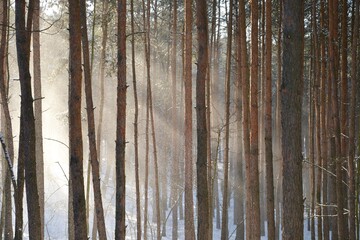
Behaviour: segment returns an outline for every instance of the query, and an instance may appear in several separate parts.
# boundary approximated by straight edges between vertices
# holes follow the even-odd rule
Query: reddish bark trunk
[[[118,31],[117,42],[118,48],[117,52],[118,56],[118,73],[117,77],[118,81],[117,94],[117,118],[116,141],[116,205],[115,240],[123,240],[126,236],[125,213],[125,192],[126,188],[125,169],[125,154],[126,136],[125,132],[126,128],[126,92],[127,88],[126,81],[126,0],[118,0],[117,7],[118,23],[117,21]]]
[[[191,240],[195,239],[194,220],[193,204],[194,206],[193,197],[193,154],[192,149],[193,145],[192,132],[192,13],[192,0],[186,0],[185,3],[185,63],[184,68],[185,102],[185,130],[184,134],[185,154],[185,239]]]
[[[281,113],[282,135],[283,174],[283,208],[282,239],[286,240],[303,238],[303,210],[302,171],[302,150],[301,127],[301,112],[303,83],[304,31],[304,1],[299,1],[283,0],[283,66],[281,90]]]
[[[205,240],[209,239],[209,207],[208,184],[207,159],[207,143],[208,131],[206,121],[206,100],[205,91],[206,79],[208,64],[208,30],[207,11],[206,0],[196,0],[196,8],[198,40],[198,65],[196,81],[196,102],[197,124],[197,160],[196,164],[197,168],[197,189],[198,211],[198,232],[197,230],[198,240]]]

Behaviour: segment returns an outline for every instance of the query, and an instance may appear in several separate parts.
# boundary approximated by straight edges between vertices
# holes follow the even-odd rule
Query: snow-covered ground
[[[66,181],[66,168],[63,173],[58,163],[53,163],[52,169],[56,169],[53,171],[61,172],[61,174],[54,175],[46,181],[46,189],[52,189],[46,193],[45,232],[45,239],[59,240],[63,240],[67,239],[67,213],[68,189]],[[135,188],[130,184],[126,188],[127,193],[126,206],[127,235],[126,239],[136,239],[136,216],[135,193]],[[107,228],[108,239],[114,239],[115,211],[115,190],[113,186],[108,186],[105,196],[103,201]],[[148,239],[156,239],[156,223],[152,221],[152,214],[153,204],[151,188],[150,188],[148,196],[149,196],[149,218],[148,231],[147,233]],[[230,201],[229,212],[229,217],[228,221],[229,225],[229,239],[235,239],[236,231],[236,225],[233,224],[233,214],[234,204],[233,197]],[[169,216],[166,222],[166,236],[161,239],[172,239],[172,215],[169,208],[166,214]],[[178,235],[179,239],[184,239],[184,220],[178,220]],[[220,239],[221,234],[221,230],[216,228],[216,221],[214,217],[213,222],[213,239],[215,240]],[[305,214],[304,229],[304,239],[310,239],[310,233],[307,229],[307,217]],[[92,229],[93,215],[92,208],[90,209],[89,226],[89,236],[91,236]],[[196,192],[194,192],[194,203],[196,203]],[[267,239],[266,235],[261,238],[263,240]],[[144,203],[142,195],[142,208]],[[25,213],[26,215],[26,207],[24,207]],[[196,218],[195,220],[195,230],[196,228]],[[143,194],[143,185],[141,191]],[[194,208],[194,212],[196,213],[196,208]],[[143,220],[143,212],[142,214],[142,222]],[[90,201],[93,201],[92,196]],[[27,235],[25,233],[25,240]]]
[[[51,178],[46,182],[47,188],[53,191],[46,194],[45,225],[45,239],[58,240],[67,240],[67,221],[68,223],[67,211],[68,191],[65,175],[57,177]],[[126,209],[127,233],[126,239],[136,239],[136,217],[135,194],[135,189],[130,185],[127,189]],[[115,209],[115,190],[113,187],[109,186],[106,193],[106,197],[104,197],[104,209],[105,211],[108,239],[114,239]],[[152,193],[150,188],[149,195],[149,217],[148,234],[147,232],[148,239],[156,239],[156,223],[152,222]],[[236,231],[236,225],[233,224],[233,199],[231,199],[229,209],[229,239],[235,239]],[[167,212],[168,218],[166,224],[166,236],[161,239],[172,239],[172,217],[171,213]],[[179,239],[184,239],[184,220],[178,220],[178,235]],[[213,239],[215,240],[220,239],[221,234],[221,230],[216,228],[216,221],[214,217],[213,222]],[[305,214],[304,229],[304,239],[311,239],[311,236],[307,226],[308,222]],[[25,230],[24,239],[28,239],[27,230],[27,220],[26,207],[24,205],[24,218]],[[90,229],[89,236],[91,236],[93,218],[92,209],[91,209],[89,224]],[[261,237],[262,240],[268,239],[266,235]],[[194,195],[194,202],[196,202],[195,196],[196,192]],[[24,198],[24,204],[26,205],[26,200]],[[194,224],[196,230],[196,221]],[[194,208],[194,212],[196,212],[196,208]],[[265,225],[265,233],[266,231],[266,223]]]

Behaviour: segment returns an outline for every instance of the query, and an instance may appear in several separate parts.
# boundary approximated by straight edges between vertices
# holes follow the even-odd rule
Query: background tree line
[[[0,237],[6,239],[49,239],[54,236],[71,239],[126,239],[141,239],[169,237],[173,239],[259,239],[263,236],[270,239],[324,239],[359,239],[359,141],[360,137],[358,69],[359,0],[251,1],[238,0],[190,1],[164,0],[70,1],[2,0],[0,10],[1,31],[0,54],[1,139],[4,155],[2,163]],[[66,223],[66,229],[59,230],[60,223]]]

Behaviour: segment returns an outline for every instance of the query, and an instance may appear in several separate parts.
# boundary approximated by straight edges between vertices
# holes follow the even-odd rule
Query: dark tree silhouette
[[[198,240],[205,240],[209,239],[209,206],[208,183],[208,179],[207,164],[207,142],[208,132],[206,120],[205,87],[208,64],[208,31],[207,8],[205,0],[196,0],[196,19],[197,31],[198,53],[198,66],[196,80],[196,96],[197,140],[197,160],[196,164],[197,168],[197,190],[198,212],[198,229],[197,236]]]
[[[125,146],[126,142],[125,138],[126,122],[126,92],[127,88],[126,81],[126,0],[117,0],[117,14],[118,18],[117,27],[117,44],[118,48],[117,52],[118,62],[117,77],[118,81],[117,94],[117,117],[116,140],[116,206],[115,239],[120,240],[125,239],[126,235],[125,214],[125,191],[126,187],[125,176]]]
[[[283,204],[282,227],[283,225],[282,239],[303,239],[303,207],[302,180],[302,159],[301,120],[301,111],[303,79],[304,19],[304,1],[299,1],[283,0],[283,55],[282,59],[283,65],[281,89],[281,114],[282,136],[283,174]]]
[[[70,152],[69,150],[70,165],[69,169],[70,173],[70,192],[73,216],[74,228],[74,238],[83,240],[87,239],[86,213],[84,188],[83,165],[83,152],[81,114],[81,89],[82,85],[81,54],[81,22],[79,12],[80,14],[80,0],[69,0],[69,22],[70,44],[70,73],[69,96],[69,142]]]
[[[19,156],[23,157],[25,174],[25,178],[27,202],[29,226],[29,239],[42,239],[41,228],[42,230],[39,195],[37,182],[35,137],[35,123],[33,107],[33,100],[31,86],[31,78],[29,66],[30,56],[30,51],[31,33],[34,4],[33,0],[29,2],[28,9],[27,20],[25,20],[26,12],[26,4],[24,0],[17,0],[15,3],[15,15],[16,37],[17,56],[20,82],[21,94],[20,135]]]

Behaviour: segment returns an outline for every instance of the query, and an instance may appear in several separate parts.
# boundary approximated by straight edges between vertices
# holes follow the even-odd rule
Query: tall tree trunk
[[[326,116],[327,124],[327,129],[329,129],[327,132],[328,149],[329,159],[328,168],[331,173],[328,179],[328,204],[336,205],[337,190],[336,188],[336,173],[335,150],[335,142],[333,137],[334,121],[332,121],[332,106],[331,97],[332,93],[333,83],[331,79],[327,79],[327,83],[328,87],[327,92],[327,102],[326,100],[327,108]],[[331,237],[336,240],[338,239],[337,221],[337,217],[330,218],[330,226],[329,230],[332,232]],[[336,216],[336,208],[329,208],[328,211],[329,215],[333,215]],[[330,67],[330,63],[328,63],[328,68]],[[330,176],[334,174],[335,176]]]
[[[218,153],[217,149],[212,153],[212,133],[212,128],[217,128],[219,124],[218,115],[220,103],[219,98],[219,57],[219,25],[220,21],[217,15],[220,9],[219,4],[220,0],[213,1],[212,10],[212,17],[210,42],[209,65],[209,75],[207,79],[206,94],[206,102],[207,106],[212,106],[206,110],[208,137],[207,153],[208,161],[208,176],[209,198],[209,220],[209,240],[213,240],[213,222],[214,214],[216,217],[216,228],[220,229],[220,211],[218,205],[219,201],[218,180],[216,179]]]
[[[116,141],[116,211],[115,240],[123,240],[126,236],[125,213],[125,193],[126,189],[125,174],[125,148],[126,142],[125,138],[126,136],[125,132],[126,128],[126,91],[127,87],[126,82],[126,0],[118,0],[117,5],[118,22],[117,23],[118,31],[117,42],[118,48],[117,52],[118,56],[118,68],[117,77],[118,81],[117,96],[117,118]]]
[[[213,189],[214,197],[215,202],[214,205],[216,208],[216,227],[217,229],[221,229],[220,224],[220,199],[219,194],[220,190],[219,190],[218,171],[218,167],[219,157],[218,159],[219,154],[221,134],[221,130],[219,129],[217,133],[216,150],[216,155],[214,161],[214,168],[213,166],[214,172],[214,176],[212,180]]]
[[[178,240],[178,205],[177,201],[178,197],[178,191],[177,186],[180,179],[179,168],[178,150],[177,131],[178,122],[177,119],[177,95],[176,97],[177,92],[176,85],[177,87],[176,81],[177,83],[176,73],[177,69],[176,64],[177,64],[176,60],[177,30],[177,0],[173,0],[173,10],[172,33],[171,61],[172,98],[172,127],[173,125],[172,134],[172,179],[171,190],[173,211],[172,209],[172,240]]]
[[[320,130],[321,125],[320,106],[321,102],[320,95],[321,90],[320,73],[320,54],[318,40],[318,34],[317,17],[316,12],[317,0],[314,0],[312,4],[312,26],[313,32],[314,60],[314,74],[313,72],[314,80],[314,89],[315,121],[314,125],[315,127],[315,142],[316,162],[317,166],[316,171],[316,204],[317,204],[315,208],[316,212],[317,226],[317,235],[319,240],[322,240],[322,210],[321,206],[322,176],[323,170],[321,169],[323,166],[321,155],[321,128]]]
[[[242,92],[242,108],[243,130],[244,152],[244,156],[246,167],[248,170],[250,161],[250,147],[249,116],[250,109],[249,102],[249,85],[248,68],[246,36],[245,5],[245,0],[239,0],[239,15],[240,43],[240,47],[241,51],[239,64],[241,74]],[[248,207],[248,196],[249,198],[248,189],[251,185],[247,169],[246,171],[245,175],[246,181],[246,215],[251,217],[251,213]],[[247,218],[246,223],[246,227],[247,233],[246,238],[250,240],[250,225],[251,223],[249,218]],[[240,233],[242,235],[244,234]],[[242,238],[242,236],[239,237]]]
[[[312,26],[313,30],[313,36],[314,54],[313,52],[314,60],[314,74],[313,72],[314,80],[314,102],[315,108],[314,112],[315,116],[314,124],[315,128],[315,140],[316,162],[317,166],[316,171],[316,204],[315,211],[316,209],[317,229],[317,235],[319,240],[322,240],[322,211],[321,207],[322,175],[322,167],[321,137],[321,125],[320,102],[320,93],[321,89],[320,82],[320,55],[319,46],[318,29],[316,11],[317,0],[313,0],[312,14],[313,24]]]
[[[347,10],[348,12],[347,2],[346,0],[342,0],[341,32],[341,64],[340,69],[341,85],[340,89],[341,93],[340,106],[340,128],[341,136],[340,134],[341,148],[341,160],[344,168],[348,157],[348,146],[349,142],[348,141],[349,131],[348,126],[349,128],[348,121],[349,118],[348,113],[348,106],[349,102],[348,95],[348,82],[347,75],[348,59],[347,61],[348,55],[347,50],[348,42],[347,44],[348,34],[348,26],[347,28],[348,15]],[[343,220],[345,221],[345,232],[347,232],[347,220]],[[344,188],[343,191],[346,197],[347,192],[347,188]],[[347,181],[345,174],[343,180]],[[345,202],[343,206],[346,206]]]
[[[206,112],[207,120],[207,129],[209,129],[208,136],[207,144],[208,170],[209,204],[209,240],[212,240],[213,236],[213,221],[212,221],[214,214],[214,202],[215,196],[214,196],[213,175],[213,160],[214,158],[211,153],[212,149],[211,144],[212,144],[211,137],[211,124],[213,124],[213,119],[210,118],[215,115],[210,112],[214,112],[214,108],[213,104],[215,104],[216,100],[214,102],[214,95],[216,94],[214,90],[214,85],[215,67],[211,67],[216,58],[214,56],[216,51],[215,47],[216,37],[216,22],[217,4],[217,0],[212,2],[211,24],[210,35],[209,60],[209,66],[208,70],[206,92],[207,90],[206,103],[208,107]]]
[[[93,23],[91,27],[91,39],[92,37],[90,49],[91,47],[90,58],[90,71],[92,77],[93,75],[94,53],[95,43],[95,38],[94,40],[95,32],[95,22],[97,19],[97,11],[96,13],[97,6],[97,2],[98,1],[94,0],[93,5],[94,3],[94,7],[92,15],[92,19]],[[87,225],[88,235],[90,235],[89,231],[90,231],[89,225],[90,213],[89,215],[90,209],[90,182],[91,168],[90,155],[89,153],[89,158],[87,166],[86,188],[86,197],[85,195],[86,203],[86,209]],[[93,219],[92,238],[95,240],[97,239],[97,233],[96,214],[93,214]],[[99,165],[101,160],[99,157],[100,154],[98,153],[98,157]],[[97,153],[98,152],[101,151],[99,150],[101,149],[97,148]],[[96,142],[96,147],[97,147],[97,143]]]
[[[70,74],[69,97],[69,133],[70,157],[70,179],[72,202],[72,206],[74,226],[74,235],[75,239],[87,239],[85,199],[84,189],[83,166],[83,148],[81,126],[81,89],[82,85],[81,56],[81,22],[79,14],[80,12],[80,0],[69,0],[69,17],[70,45]]]
[[[267,213],[268,231],[267,235],[269,240],[275,240],[275,232],[274,209],[274,189],[273,168],[272,135],[272,21],[271,17],[272,7],[272,1],[266,1],[266,32],[265,71],[266,80],[265,81],[265,144],[266,178],[266,199]]]
[[[357,81],[356,77],[357,73],[357,52],[356,48],[358,43],[358,39],[359,17],[359,1],[356,1],[355,9],[354,28],[352,39],[351,65],[351,90],[349,112],[350,112],[349,121],[349,157],[348,161],[349,177],[349,240],[356,240],[355,213],[356,209],[355,204],[356,195],[355,188],[355,148],[355,117],[356,99]]]
[[[246,227],[247,239],[260,239],[260,214],[259,181],[259,171],[258,167],[259,161],[258,117],[258,1],[256,0],[251,2],[251,63],[250,86],[250,125],[250,147],[249,158],[246,158],[246,177],[247,181],[246,188],[246,210],[247,222]]]
[[[218,164],[220,161],[220,149],[222,129],[220,126],[220,122],[214,113],[212,114],[213,118],[213,122],[212,126],[217,127],[218,134],[217,139],[217,146],[215,154],[216,154],[214,164],[214,168],[213,172],[214,174],[214,178],[213,182],[215,183],[213,189],[214,193],[208,196],[216,195],[214,197],[216,208],[216,228],[219,229],[221,228],[221,224],[220,207],[221,209],[220,200],[220,194],[221,190],[220,183],[218,177],[219,171]],[[219,0],[217,5],[218,5],[217,13],[218,18],[215,44],[214,61],[214,68],[213,85],[214,91],[213,95],[215,109],[218,116],[221,108],[220,95],[220,89],[219,84],[220,80],[219,76],[220,72],[220,61],[219,56],[221,56],[220,34],[220,23],[221,25],[220,17],[221,13],[220,0]],[[208,138],[211,138],[211,129],[208,128]],[[211,208],[208,210],[212,212],[211,205],[208,206]],[[208,180],[212,176],[208,176]],[[209,115],[207,113],[207,118]],[[209,171],[209,165],[208,168]],[[209,174],[212,175],[212,173]]]
[[[155,212],[156,217],[157,229],[156,227],[157,239],[160,240],[161,238],[161,223],[160,216],[161,218],[160,211],[160,188],[158,168],[158,163],[157,152],[156,141],[155,126],[153,109],[152,94],[150,79],[150,77],[148,79],[148,86],[149,104],[150,118],[152,135],[153,149],[154,160],[155,186],[155,208],[156,214]],[[150,63],[149,65],[149,71],[150,69]],[[150,76],[150,72],[149,75]]]
[[[193,20],[192,11],[192,0],[187,0],[183,3],[185,4],[185,54],[184,75],[185,97],[185,129],[184,133],[185,155],[185,239],[191,240],[195,240],[194,219],[194,213],[193,209],[194,204],[193,199],[193,153],[192,149],[193,145],[192,130],[192,18]]]
[[[198,65],[196,81],[196,102],[197,124],[197,160],[196,164],[197,168],[197,189],[198,211],[198,227],[197,236],[198,240],[205,240],[209,239],[209,207],[208,184],[208,179],[207,164],[207,143],[208,131],[206,123],[206,117],[205,90],[207,70],[209,66],[208,59],[208,30],[207,9],[206,0],[196,0],[196,11],[197,21],[196,19],[198,38]]]
[[[314,70],[313,65],[314,67],[314,61],[312,57],[309,66],[309,89],[308,87],[309,94],[309,98],[308,131],[308,152],[309,150],[308,156],[310,164],[309,170],[310,182],[310,224],[311,240],[315,240],[315,173],[314,150],[314,82],[314,78],[313,74]],[[314,46],[315,45],[311,44],[311,55],[314,56]]]
[[[1,26],[0,65],[0,90],[3,114],[0,114],[5,117],[2,119],[2,123],[4,123],[5,137],[6,142],[8,146],[10,158],[12,161],[14,157],[14,151],[12,131],[12,125],[10,113],[9,109],[8,88],[8,83],[6,78],[7,74],[6,65],[6,59],[7,55],[6,52],[8,37],[7,35],[8,31],[7,27],[8,23],[8,0],[3,0],[2,3],[1,10],[2,14],[1,15],[2,19],[1,20],[2,26]],[[4,169],[3,171],[4,175],[3,180],[4,180],[3,203],[2,214],[4,217],[4,240],[13,239],[12,209],[11,192],[11,184],[10,173],[6,163],[3,160],[3,165]],[[21,223],[21,227],[17,226],[18,231],[15,231],[22,236],[22,207],[20,210],[18,206],[19,199],[17,197],[16,202],[16,216],[17,218],[16,223]],[[2,235],[2,230],[1,228],[0,235]],[[16,191],[14,195],[17,195]],[[21,213],[19,216],[18,213]],[[21,201],[22,204],[22,198]]]
[[[212,212],[213,210],[212,206],[213,206],[212,202],[213,202],[213,191],[211,184],[210,185],[212,177],[213,178],[212,174],[213,172],[211,149],[211,126],[213,126],[211,116],[213,115],[211,111],[211,108],[206,108],[206,113],[207,129],[209,129],[207,139],[207,163],[208,179],[209,187],[208,191],[209,201],[209,219],[211,219]],[[210,69],[206,70],[208,71],[206,78],[206,106],[211,106],[213,101],[212,98],[212,90],[211,88],[212,84],[212,80],[210,74]],[[209,221],[209,240],[212,240],[212,234],[213,230],[212,221]],[[209,68],[211,66],[209,61]],[[210,52],[210,47],[209,50]]]
[[[94,66],[95,53],[94,55],[96,41],[95,38],[95,34],[96,22],[98,19],[97,9],[99,8],[97,0],[93,0],[93,10],[90,18],[91,18],[92,23],[89,32],[91,31],[90,35],[91,40],[89,42],[89,52],[90,72],[92,78],[94,76],[93,72]],[[90,171],[89,167],[91,166],[89,153],[88,154],[88,165],[87,163],[88,168],[88,172],[86,190],[86,201],[87,199],[88,201],[90,189],[89,191],[90,185]],[[100,165],[101,160],[100,155],[100,148],[102,147],[98,147],[97,144],[102,142],[96,141],[96,144],[98,156],[97,157]],[[87,209],[87,217],[87,221],[89,221],[89,210]],[[94,214],[94,218],[93,223],[96,222],[96,214]],[[96,229],[95,234],[94,233],[94,228],[92,234],[94,235],[92,236],[96,235],[97,230],[97,226]],[[87,222],[88,232],[89,230],[89,222]],[[96,133],[96,125],[95,127],[95,135]],[[87,208],[89,204],[87,202]],[[94,240],[96,240],[96,238],[94,236]],[[102,179],[104,180],[102,181],[106,180],[108,179]]]
[[[342,0],[342,6],[341,29],[341,57],[340,76],[341,78],[340,97],[341,95],[339,112],[340,116],[340,131],[339,135],[341,148],[341,153],[339,153],[340,161],[342,165],[342,169],[346,167],[348,160],[348,141],[349,131],[348,118],[349,120],[348,109],[349,102],[348,95],[348,81],[347,74],[348,60],[347,62],[348,55],[347,50],[348,42],[348,29],[347,25],[348,17],[348,9],[347,4],[349,3],[345,0]],[[344,208],[348,207],[347,203],[348,197],[348,188],[342,184],[342,199]],[[348,226],[348,220],[349,220],[347,216],[343,216],[344,232],[344,236],[349,237]],[[343,181],[347,182],[348,177],[346,175],[348,174],[342,171],[341,176]]]
[[[108,33],[108,6],[109,2],[107,0],[103,1],[102,10],[102,18],[101,22],[102,36],[101,45],[99,69],[100,94],[99,118],[98,123],[96,137],[97,141],[97,145],[96,146],[98,151],[98,158],[100,162],[101,160],[101,146],[102,136],[103,118],[104,114],[105,94],[105,70],[106,56],[106,52]],[[108,166],[110,165],[109,163]]]
[[[149,89],[150,75],[150,55],[149,51],[150,51],[148,42],[149,42],[149,33],[148,27],[149,29],[147,18],[147,12],[145,8],[145,0],[142,0],[143,22],[145,29],[147,30],[145,34],[144,41],[144,52],[146,64],[146,77],[147,87],[146,102],[146,115],[145,138],[145,168],[144,199],[144,240],[147,240],[148,217],[148,199],[149,177],[149,137],[150,109],[149,105],[150,103],[149,97],[149,92],[148,87]]]
[[[277,167],[276,176],[277,181],[276,186],[275,202],[276,208],[276,220],[275,218],[276,225],[275,234],[275,238],[278,239],[281,233],[281,210],[280,210],[282,199],[281,195],[282,191],[281,187],[282,185],[282,158],[281,135],[281,111],[280,106],[281,108],[280,100],[281,94],[280,90],[281,88],[282,66],[282,0],[278,0],[278,7],[279,13],[277,31],[277,35],[278,39],[277,44],[277,74],[276,87],[275,120],[275,135],[274,144],[275,142],[274,155],[275,159],[278,159],[279,163],[277,164],[275,170]]]
[[[339,117],[338,88],[337,84],[338,78],[338,65],[339,63],[337,42],[338,38],[338,29],[337,25],[338,21],[338,16],[337,12],[338,6],[338,0],[329,0],[329,70],[330,79],[332,82],[332,94],[331,98],[332,106],[332,111],[331,118],[334,124],[333,135],[335,138],[335,149],[336,171],[336,179],[337,201],[337,215],[338,233],[338,237],[341,239],[345,237],[345,228],[344,203],[343,186],[342,182],[343,178],[342,161],[341,157],[340,124]]]
[[[236,45],[237,65],[236,67],[237,71],[237,76],[235,79],[235,85],[236,89],[235,91],[236,123],[236,127],[237,131],[236,136],[236,150],[235,169],[234,204],[234,223],[236,226],[236,240],[244,240],[244,191],[243,160],[244,160],[243,155],[244,148],[243,145],[243,139],[242,116],[242,83],[241,83],[243,76],[242,77],[241,65],[242,47],[240,41],[241,35],[240,33],[242,25],[240,23],[240,15],[238,10],[236,17],[236,30],[235,41]],[[239,8],[239,2],[237,7]]]
[[[244,237],[244,200],[243,202],[244,194],[244,187],[243,182],[244,184],[243,167],[243,150],[242,117],[242,95],[241,90],[242,92],[241,80],[242,76],[239,76],[236,80],[235,85],[236,83],[236,95],[235,99],[236,109],[236,129],[237,133],[236,138],[236,151],[235,174],[234,179],[235,177],[234,194],[234,223],[236,226],[236,240],[242,240]],[[240,75],[239,70],[237,75]],[[240,48],[238,51],[241,52]],[[239,40],[236,41],[239,42]]]
[[[108,33],[108,7],[109,1],[105,0],[102,5],[101,29],[102,29],[101,47],[99,65],[100,98],[99,102],[100,102],[99,110],[98,123],[96,131],[96,135],[97,143],[96,141],[97,156],[100,166],[102,157],[101,148],[102,137],[103,119],[104,114],[105,94],[105,64],[106,52]],[[94,214],[93,222],[93,226],[92,233],[93,239],[97,239],[97,225],[96,214]],[[102,187],[102,191],[104,196],[106,195],[106,188],[107,184],[106,184],[109,180],[108,178],[109,174],[105,174],[104,183]],[[111,168],[113,165],[109,162],[106,167],[106,173],[109,173]],[[93,61],[94,55],[93,51],[94,47],[92,45],[92,53],[91,70],[93,70]],[[95,5],[94,7],[94,23],[95,21]],[[91,168],[88,168],[89,173]],[[96,0],[93,2],[96,3]]]
[[[316,159],[317,166],[316,173],[316,199],[317,207],[316,205],[317,227],[317,235],[319,240],[323,239],[322,238],[322,228],[323,230],[322,223],[323,222],[322,215],[321,200],[322,184],[323,164],[321,156],[321,148],[323,147],[321,144],[321,133],[320,126],[321,128],[320,115],[320,84],[319,69],[317,66],[316,74],[315,105],[315,137]],[[318,56],[315,63],[319,65]],[[315,53],[318,55],[319,57],[319,53]]]
[[[322,165],[326,170],[328,167],[328,152],[327,135],[326,99],[326,71],[327,73],[325,57],[326,59],[325,50],[325,37],[323,29],[325,28],[325,13],[324,0],[320,0],[320,27],[321,29],[319,39],[320,45],[321,75],[320,86],[321,90],[320,95],[320,117],[321,141],[322,145],[321,152]],[[328,203],[328,174],[323,174],[322,179],[323,201],[324,205]],[[324,240],[329,240],[329,218],[324,216],[323,223],[323,234]],[[328,211],[327,207],[324,207],[322,212],[325,216],[328,215]]]
[[[230,0],[228,25],[227,30],[228,30],[227,37],[227,42],[226,65],[225,88],[225,138],[224,161],[224,188],[223,192],[222,213],[222,221],[221,236],[221,240],[226,240],[228,237],[228,205],[229,179],[228,181],[229,175],[229,141],[230,135],[229,137],[230,127],[230,99],[231,65],[232,40],[233,10],[233,0]]]
[[[265,66],[265,50],[266,52],[265,39],[266,35],[265,31],[265,5],[266,5],[264,0],[261,0],[257,3],[259,4],[258,8],[260,8],[259,13],[259,18],[258,47],[259,45],[258,52],[258,91],[258,148],[259,170],[259,202],[260,206],[266,206],[266,167],[265,144],[265,90],[265,83],[266,79]],[[265,224],[267,211],[266,207],[260,207],[260,236],[265,236]]]
[[[16,229],[15,234],[15,240],[19,240],[23,238],[23,206],[24,184],[24,180],[25,182],[24,175],[24,150],[23,148],[19,148],[18,153],[18,167],[17,171],[18,175],[17,176],[17,185],[18,187],[16,191],[16,200],[15,204],[16,208],[16,214],[15,225]],[[24,132],[20,131],[19,141],[19,145],[23,144],[24,138],[23,133]],[[21,127],[22,122],[20,120],[20,129]],[[11,203],[7,198],[6,201],[8,201]],[[6,227],[5,225],[5,229],[6,231]],[[10,211],[11,213],[11,208]]]
[[[19,147],[19,151],[23,151],[24,157],[25,177],[28,213],[29,225],[29,235],[30,239],[42,239],[41,230],[42,226],[41,223],[40,206],[37,182],[36,165],[35,124],[33,106],[33,102],[31,86],[31,77],[29,69],[30,51],[30,46],[32,23],[34,4],[33,0],[29,2],[27,20],[25,21],[26,4],[24,0],[15,1],[16,42],[19,73],[21,92],[21,112],[20,121],[22,122],[20,131],[23,135],[23,142]]]
[[[96,141],[95,123],[94,114],[94,109],[92,95],[92,84],[90,64],[89,49],[89,45],[87,32],[86,9],[86,5],[85,0],[80,0],[82,40],[83,59],[84,71],[85,88],[86,100],[86,105],[88,128],[88,135],[90,156],[90,160],[92,172],[92,176],[94,192],[95,212],[99,237],[102,240],[106,240],[106,232],[104,214],[101,191],[100,176],[100,169],[97,150]]]
[[[144,190],[144,236],[144,240],[147,240],[148,217],[148,197],[149,177],[149,121],[149,99],[148,92],[147,90],[146,109],[146,117],[145,136],[145,171]],[[145,40],[145,46],[146,44],[146,40]]]
[[[294,2],[290,0],[283,0],[283,66],[281,90],[281,113],[282,135],[283,174],[283,208],[282,239],[303,239],[303,207],[302,174],[302,154],[301,125],[301,109],[303,84],[304,34],[304,2],[300,1]]]
[[[3,113],[0,115],[4,117],[1,122],[4,127],[5,135],[5,140],[8,145],[9,152],[10,158],[13,162],[14,156],[14,146],[12,134],[12,126],[10,113],[9,109],[8,88],[8,83],[6,78],[7,74],[6,69],[6,49],[8,37],[7,34],[8,30],[6,26],[8,25],[8,1],[3,1],[1,5],[1,20],[2,26],[0,27],[1,31],[0,60],[0,90]],[[4,159],[3,164],[4,181],[3,202],[3,207],[1,212],[5,219],[4,225],[4,239],[13,239],[12,209],[11,192],[11,185],[10,172]],[[16,207],[16,215],[17,217],[20,209],[21,211],[21,216],[20,214],[21,220],[18,217],[15,223],[22,222],[22,209]],[[21,223],[21,227],[18,231],[22,235],[22,225]],[[17,199],[14,206],[19,206]],[[2,236],[3,231],[0,231],[0,235]],[[15,195],[17,194],[15,191]]]
[[[40,46],[40,0],[34,0],[33,23],[33,63],[34,85],[34,96],[35,100],[34,105],[35,109],[35,113],[36,151],[36,159],[37,175],[39,195],[40,206],[41,226],[41,238],[44,238],[44,203],[45,205],[44,196],[44,171],[43,148],[43,144],[42,121],[42,102],[41,73]]]
[[[136,196],[136,209],[137,229],[137,240],[141,240],[141,209],[140,198],[141,198],[140,194],[139,171],[139,161],[138,138],[138,118],[139,112],[137,90],[136,76],[135,55],[135,47],[134,14],[134,0],[131,0],[131,31],[132,35],[131,38],[131,49],[132,71],[132,75],[134,94],[134,106],[135,110],[134,119],[134,144],[135,150],[134,148],[135,154],[135,174]]]
[[[148,121],[150,120],[151,126],[152,136],[154,161],[155,185],[155,213],[157,225],[156,230],[156,236],[158,240],[162,239],[161,238],[160,203],[160,193],[159,182],[158,165],[157,154],[156,139],[154,117],[153,111],[152,94],[151,86],[150,63],[150,0],[147,0],[147,7],[145,11],[145,1],[143,1],[143,18],[144,26],[146,26],[145,42],[145,55],[146,65],[147,87],[147,124],[146,131],[150,130],[149,129]],[[145,226],[147,219],[147,214],[145,214],[144,223],[144,228],[146,230]],[[146,164],[148,165],[149,156],[146,156]],[[145,200],[145,204],[147,208],[147,195]],[[148,173],[148,166],[146,167],[147,175]],[[144,234],[146,237],[146,232],[144,229]],[[146,190],[148,184],[146,182]],[[150,140],[147,137],[147,142]],[[148,148],[149,143],[147,143],[147,148]],[[149,149],[147,149],[147,154],[148,154]],[[146,135],[148,136],[148,131]]]

